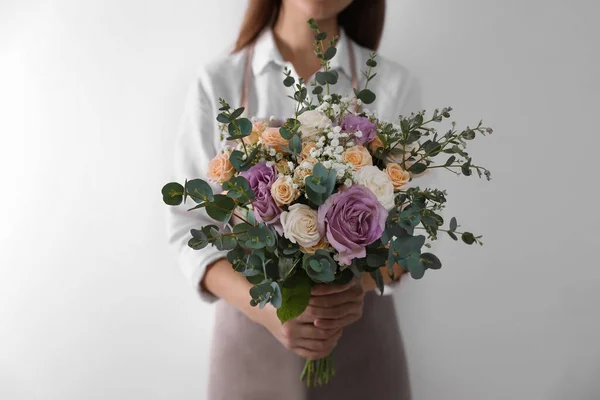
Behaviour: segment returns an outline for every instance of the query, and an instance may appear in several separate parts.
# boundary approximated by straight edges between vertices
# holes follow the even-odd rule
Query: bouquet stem
[[[319,387],[325,384],[329,383],[329,381],[335,374],[335,369],[333,363],[333,357],[330,355],[326,357],[318,360],[307,360],[304,367],[301,377],[301,380],[305,382],[308,387]]]

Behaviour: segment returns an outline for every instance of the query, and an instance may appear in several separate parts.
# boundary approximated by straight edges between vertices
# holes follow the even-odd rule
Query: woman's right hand
[[[261,323],[283,346],[300,356],[307,359],[316,360],[323,358],[331,354],[342,334],[342,328],[332,329],[327,329],[319,328],[314,325],[315,319],[306,312],[298,317],[287,321],[282,324],[276,314],[276,309],[269,305],[263,309],[263,317]]]

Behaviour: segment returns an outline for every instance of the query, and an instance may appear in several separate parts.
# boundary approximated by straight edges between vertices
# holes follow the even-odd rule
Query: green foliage
[[[228,181],[224,182],[223,187],[227,191],[227,196],[237,200],[241,204],[245,204],[255,199],[254,193],[251,189],[249,183],[245,177],[241,176],[234,176]]]
[[[206,210],[209,216],[213,219],[217,221],[226,223],[230,219],[234,209],[236,205],[233,199],[225,195],[217,194],[219,195],[214,195],[213,201],[206,204]]]
[[[200,250],[206,247],[209,243],[209,242],[208,238],[206,234],[200,230],[192,229],[191,232],[192,237],[188,242],[188,246],[195,250]]]
[[[282,295],[281,290],[278,284],[269,279],[266,279],[261,283],[255,286],[250,289],[250,294],[252,298],[250,302],[251,305],[254,306],[258,305],[262,309],[266,304],[270,302],[275,308],[279,308],[282,304]]]
[[[205,181],[201,179],[194,179],[186,182],[186,193],[194,202],[198,203],[209,202],[213,200],[213,191],[210,185]]]
[[[255,250],[264,248],[268,246],[274,246],[276,243],[276,236],[272,230],[263,224],[256,227],[252,227],[248,228],[247,233],[248,238],[245,243],[245,246],[251,249],[255,249]]]
[[[334,281],[337,270],[337,265],[329,253],[323,250],[317,250],[315,255],[305,254],[303,258],[303,268],[311,279],[316,282],[327,283]]]
[[[238,150],[234,150],[230,155],[230,162],[234,168],[238,171],[242,172],[247,170],[251,167],[255,157],[258,151],[258,147],[255,147],[250,154],[246,158],[246,154]]]
[[[282,288],[282,295],[283,299],[281,307],[277,311],[277,315],[281,322],[284,323],[289,320],[297,317],[301,315],[307,307],[310,300],[311,292],[311,283],[307,275],[303,273],[296,273]]]
[[[184,188],[180,183],[172,182],[167,184],[163,187],[161,191],[163,198],[164,203],[171,206],[175,206],[180,205],[183,201],[184,192]]]
[[[384,282],[382,274],[380,269],[377,269],[377,270],[370,272],[371,277],[373,278],[376,283],[377,287],[380,291],[381,295],[383,295],[384,291]]]
[[[322,205],[331,194],[335,188],[336,174],[336,170],[327,170],[321,163],[317,163],[314,167],[311,175],[306,178],[305,182],[306,186],[305,189],[307,198],[316,205]]]

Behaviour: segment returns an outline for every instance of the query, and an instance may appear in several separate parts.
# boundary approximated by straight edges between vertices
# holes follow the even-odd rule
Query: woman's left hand
[[[313,287],[309,304],[304,313],[308,316],[315,318],[314,326],[325,329],[332,329],[343,328],[359,320],[362,316],[365,292],[362,281],[355,277],[352,281],[345,285],[320,284]]]

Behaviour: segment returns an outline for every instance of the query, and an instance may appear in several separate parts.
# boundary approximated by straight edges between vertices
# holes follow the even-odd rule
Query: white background
[[[160,187],[171,179],[172,147],[186,92],[200,64],[229,49],[236,35],[245,1],[54,0],[46,1],[0,0],[0,397],[4,399],[200,399],[205,389],[212,309],[201,304],[179,271],[166,244]],[[405,280],[396,298],[410,366],[415,399],[600,399],[600,324],[598,317],[600,270],[593,252],[598,243],[598,110],[600,93],[597,6],[596,1],[519,0],[389,0],[387,22],[381,53],[409,67],[421,80],[426,108],[453,105],[458,123],[472,123],[482,118],[496,129],[493,136],[473,142],[474,155],[494,172],[494,181],[448,177],[443,185],[449,192],[450,206],[447,215],[457,215],[462,225],[486,235],[483,248],[470,248],[442,238],[438,253],[445,263],[443,270],[430,273],[420,282]]]

